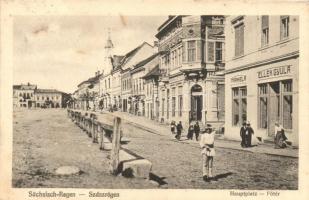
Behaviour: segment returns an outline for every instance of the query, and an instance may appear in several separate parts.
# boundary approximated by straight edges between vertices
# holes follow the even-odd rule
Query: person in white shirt
[[[214,141],[215,136],[215,132],[209,123],[208,125],[207,123],[207,128],[202,132],[200,140],[200,145],[202,149],[202,153],[201,151],[202,157],[202,163],[203,179],[204,181],[208,181],[212,178],[213,178],[212,172],[213,166],[213,157],[215,156]]]

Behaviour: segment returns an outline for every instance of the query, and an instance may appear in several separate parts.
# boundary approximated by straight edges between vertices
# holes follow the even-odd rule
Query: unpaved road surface
[[[107,159],[109,152],[99,150],[98,145],[93,143],[89,137],[68,119],[65,110],[49,110],[23,110],[14,112],[13,181],[13,187],[54,187],[93,188],[168,188],[225,189],[298,189],[298,159],[229,149],[225,148],[216,148],[216,155],[214,163],[214,174],[218,179],[205,184],[201,177],[201,159],[200,150],[197,144],[191,141],[179,142],[171,137],[155,134],[139,128],[123,120],[124,137],[129,141],[122,146],[149,160],[153,163],[152,173],[155,175],[151,178],[160,184],[150,181],[132,178],[116,177],[109,174]],[[55,169],[65,165],[73,165],[78,167],[84,172],[79,175],[61,177],[54,174]],[[113,117],[107,114],[103,114],[99,118],[111,124]]]

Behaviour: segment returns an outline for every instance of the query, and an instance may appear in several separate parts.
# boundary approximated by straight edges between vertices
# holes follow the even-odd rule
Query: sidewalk
[[[282,156],[289,157],[298,158],[298,149],[287,148],[285,149],[274,149],[274,146],[270,144],[266,144],[262,143],[250,148],[242,148],[239,141],[229,140],[220,137],[216,139],[215,145],[216,147],[230,149],[250,152],[255,153],[261,153],[271,155]],[[112,115],[117,116],[130,123],[140,128],[148,131],[154,134],[171,137],[174,138],[174,135],[171,134],[169,126],[141,116],[136,116],[128,113],[122,112],[117,111],[112,113],[111,112],[103,111],[103,113]],[[198,142],[194,140],[187,140],[186,135],[186,130],[179,142],[191,144],[195,144]]]

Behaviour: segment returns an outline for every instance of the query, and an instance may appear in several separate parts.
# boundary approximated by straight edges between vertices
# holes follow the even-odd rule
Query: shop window
[[[194,62],[196,59],[196,41],[188,41],[187,46],[188,44],[188,50],[187,48],[188,54],[188,62]]]
[[[233,99],[232,106],[232,114],[233,126],[240,126],[243,122],[247,121],[247,91],[246,87],[238,87],[236,88],[232,88]]]
[[[258,85],[259,94],[259,98],[258,96],[259,102],[259,128],[268,129],[269,134],[270,136],[274,134],[274,123],[277,122],[281,123],[285,129],[292,129],[292,117],[293,109],[292,80],[286,80],[284,81],[280,81],[262,84]]]
[[[269,16],[262,16],[262,24],[261,22],[262,26],[262,39],[261,37],[262,41],[260,42],[262,42],[262,46],[264,46],[268,44],[269,42]]]
[[[241,25],[235,26],[235,57],[240,56],[244,54],[244,24],[239,24]]]
[[[289,37],[289,16],[280,16],[280,38],[281,40],[286,38]]]
[[[283,120],[283,127],[287,129],[292,129],[292,118],[293,104],[292,87],[292,81],[290,80],[286,81],[284,81],[282,82],[283,88],[283,112],[282,110],[283,116],[282,115]]]
[[[268,125],[267,122],[268,115],[268,110],[267,105],[268,99],[267,94],[268,96],[268,89],[267,84],[262,84],[260,85],[259,86],[259,128],[261,128],[266,129]]]

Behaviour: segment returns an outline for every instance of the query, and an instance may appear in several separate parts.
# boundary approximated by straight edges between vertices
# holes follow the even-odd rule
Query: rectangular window
[[[175,117],[176,101],[176,97],[172,97],[172,117]]]
[[[259,128],[268,129],[269,135],[272,136],[273,132],[274,123],[278,121],[282,124],[284,129],[292,129],[293,99],[293,95],[292,80],[287,80],[283,81],[280,81],[262,84],[258,85],[259,115]]]
[[[259,128],[265,129],[269,126],[267,124],[268,114],[268,106],[267,108],[268,102],[268,85],[266,84],[262,84],[260,85],[259,86],[259,120]]]
[[[232,88],[233,99],[232,100],[232,114],[233,126],[240,126],[243,122],[247,121],[247,88],[245,87],[235,87],[237,88]]]
[[[207,42],[207,58],[209,59],[206,59],[210,62],[214,62],[215,57],[214,56],[214,51],[215,47],[214,46],[214,42]]]
[[[184,87],[180,86],[178,88],[178,114],[180,118],[182,116],[183,102],[183,95],[182,97],[183,92],[183,88]]]
[[[282,97],[283,101],[283,109],[282,113],[283,127],[287,129],[292,129],[292,123],[293,105],[292,84],[292,80],[282,81],[283,91]]]
[[[178,98],[178,112],[180,118],[182,115],[183,100],[183,99],[182,95],[179,95]]]
[[[239,24],[241,25],[235,26],[234,30],[235,28],[235,56],[240,56],[244,54],[244,24]]]
[[[280,38],[281,40],[286,38],[289,37],[289,16],[280,16]]]
[[[222,42],[216,42],[215,45],[215,56],[216,56],[215,58],[216,62],[222,62],[222,56],[223,58],[222,53],[222,48],[223,50],[222,45],[223,47]]]
[[[269,42],[269,16],[262,16],[262,21],[261,25],[262,31],[261,35],[262,33],[262,38],[260,39],[262,39],[261,43],[262,41],[262,46],[264,46],[268,44]]]
[[[188,62],[194,62],[196,59],[196,41],[188,41]]]

